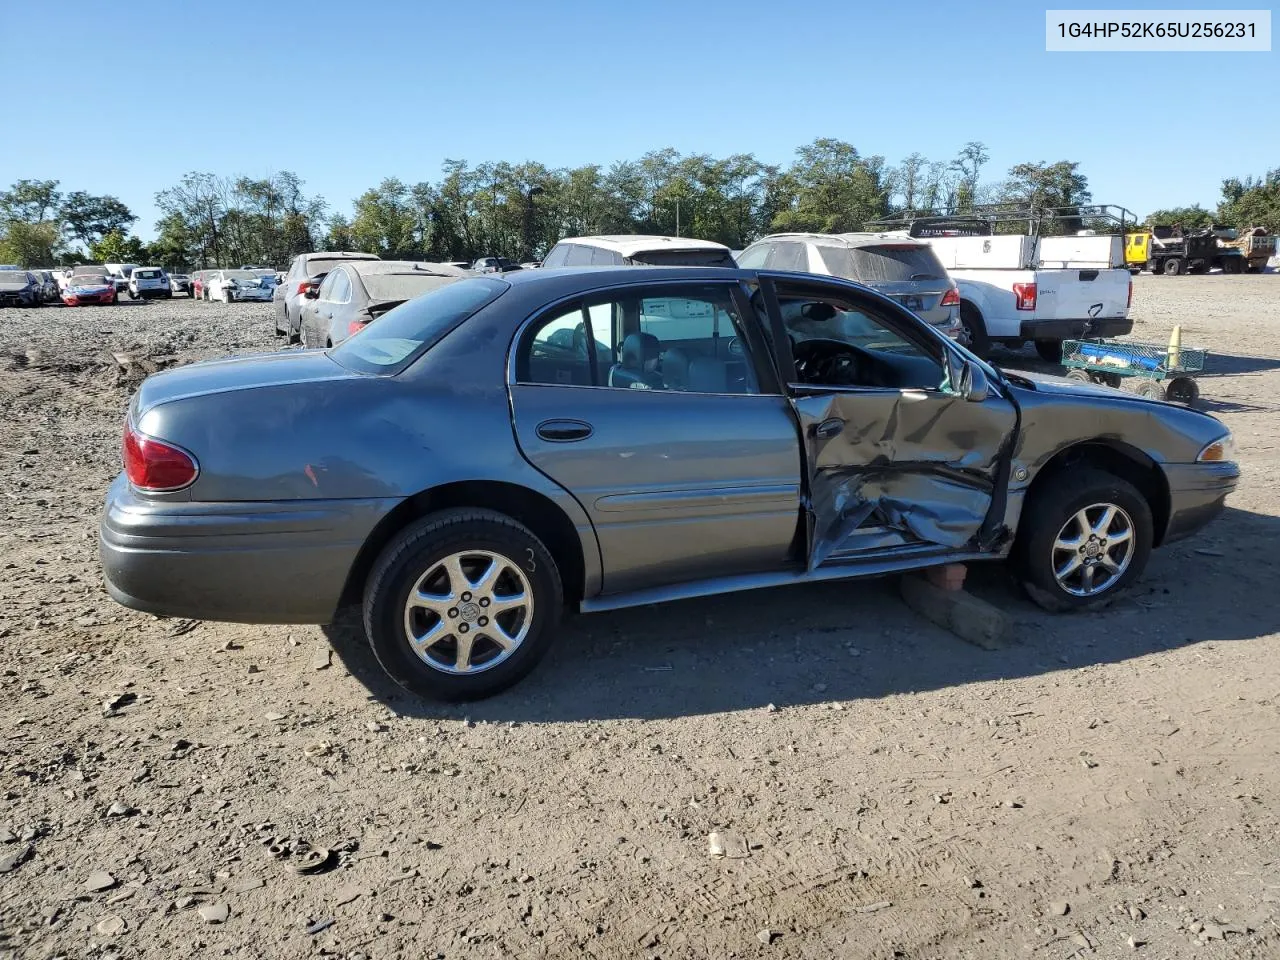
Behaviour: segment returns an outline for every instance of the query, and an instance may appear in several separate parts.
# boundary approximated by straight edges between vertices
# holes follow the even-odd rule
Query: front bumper
[[[269,501],[226,503],[146,500],[136,495],[122,474],[110,487],[100,528],[100,554],[108,594],[122,605],[158,615],[255,623],[327,623],[333,618],[359,551],[380,520],[401,501],[394,499]]]
[[[1170,492],[1170,512],[1169,521],[1160,543],[1169,543],[1192,535],[1218,516],[1224,509],[1226,496],[1236,488],[1240,474],[1239,466],[1231,461],[1187,464],[1164,464],[1164,470]]]
[[[1065,320],[1025,321],[1020,324],[1020,336],[1026,340],[1058,341],[1072,339],[1124,336],[1132,332],[1133,324],[1132,318],[1108,318],[1106,319],[1069,319]]]

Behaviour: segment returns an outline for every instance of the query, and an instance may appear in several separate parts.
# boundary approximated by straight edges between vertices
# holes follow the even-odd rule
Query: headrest
[[[656,359],[659,354],[659,342],[656,336],[646,333],[634,333],[626,336],[623,342],[621,361],[623,367],[633,370],[642,370],[646,362]]]

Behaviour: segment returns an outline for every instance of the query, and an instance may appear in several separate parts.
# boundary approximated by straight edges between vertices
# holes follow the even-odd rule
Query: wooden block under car
[[[915,612],[966,641],[986,650],[999,650],[1009,646],[1010,625],[1008,617],[998,608],[958,588],[951,589],[931,583],[928,578],[917,575],[906,575],[901,578],[900,591],[904,602]]]

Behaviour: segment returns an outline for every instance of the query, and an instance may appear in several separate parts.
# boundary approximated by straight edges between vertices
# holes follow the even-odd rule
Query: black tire
[[[1144,378],[1139,378],[1134,386],[1134,393],[1145,398],[1155,400],[1166,400],[1166,391],[1163,383],[1156,380]]]
[[[1094,382],[1093,377],[1085,370],[1078,368],[1072,368],[1067,371],[1065,375],[1065,379],[1079,382],[1090,383]]]
[[[979,358],[985,360],[990,353],[991,343],[982,315],[976,306],[966,301],[962,301],[960,308],[960,317],[966,340],[966,345],[969,351]]]
[[[1062,357],[1062,340],[1035,340],[1035,350],[1042,360],[1051,363],[1060,364]]]
[[[1163,261],[1162,270],[1163,274],[1167,276],[1175,276],[1183,273],[1183,261],[1177,257],[1171,257]]]
[[[1109,604],[1143,573],[1151,552],[1154,526],[1150,506],[1140,492],[1126,480],[1094,467],[1083,466],[1059,470],[1035,490],[1024,509],[1012,558],[1015,573],[1031,599],[1047,611],[1062,612],[1097,609]],[[1080,529],[1071,519],[1081,511],[1099,504],[1117,506],[1129,517],[1131,534],[1129,560],[1120,574],[1103,583],[1101,589],[1091,595],[1078,595],[1065,588],[1055,575],[1055,561],[1064,554],[1053,546],[1070,523],[1073,534]],[[1088,519],[1097,523],[1102,517],[1101,509],[1085,513]],[[1122,555],[1111,553],[1122,546],[1118,544],[1104,550],[1114,560],[1121,561]],[[1067,575],[1067,582],[1078,589],[1077,577],[1083,578],[1083,573]]]
[[[554,640],[563,610],[563,592],[560,574],[548,550],[533,533],[513,519],[491,510],[463,508],[436,512],[408,526],[386,546],[372,570],[365,586],[363,608],[366,633],[379,664],[396,683],[419,696],[446,701],[466,701],[491,696],[515,684],[533,669]],[[406,635],[405,610],[409,593],[433,566],[453,554],[486,550],[518,564],[532,594],[532,613],[525,638],[504,661],[468,674],[451,674],[428,664],[413,651]]]
[[[1192,377],[1179,376],[1169,380],[1165,388],[1165,397],[1168,401],[1191,406],[1199,399],[1200,393],[1197,382]]]

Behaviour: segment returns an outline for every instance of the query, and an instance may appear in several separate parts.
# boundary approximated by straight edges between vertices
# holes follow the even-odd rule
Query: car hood
[[[141,385],[134,402],[134,416],[139,418],[153,407],[170,401],[205,395],[309,382],[351,379],[358,379],[360,375],[343,368],[321,351],[291,351],[253,355],[195,363],[152,375]]]
[[[1127,401],[1151,405],[1159,402],[1117,389],[1103,385],[1068,379],[1064,377],[1018,370],[1007,372],[1015,385],[1020,387],[1019,380],[1030,381],[1036,392],[1053,395],[1065,395],[1112,400]]]

